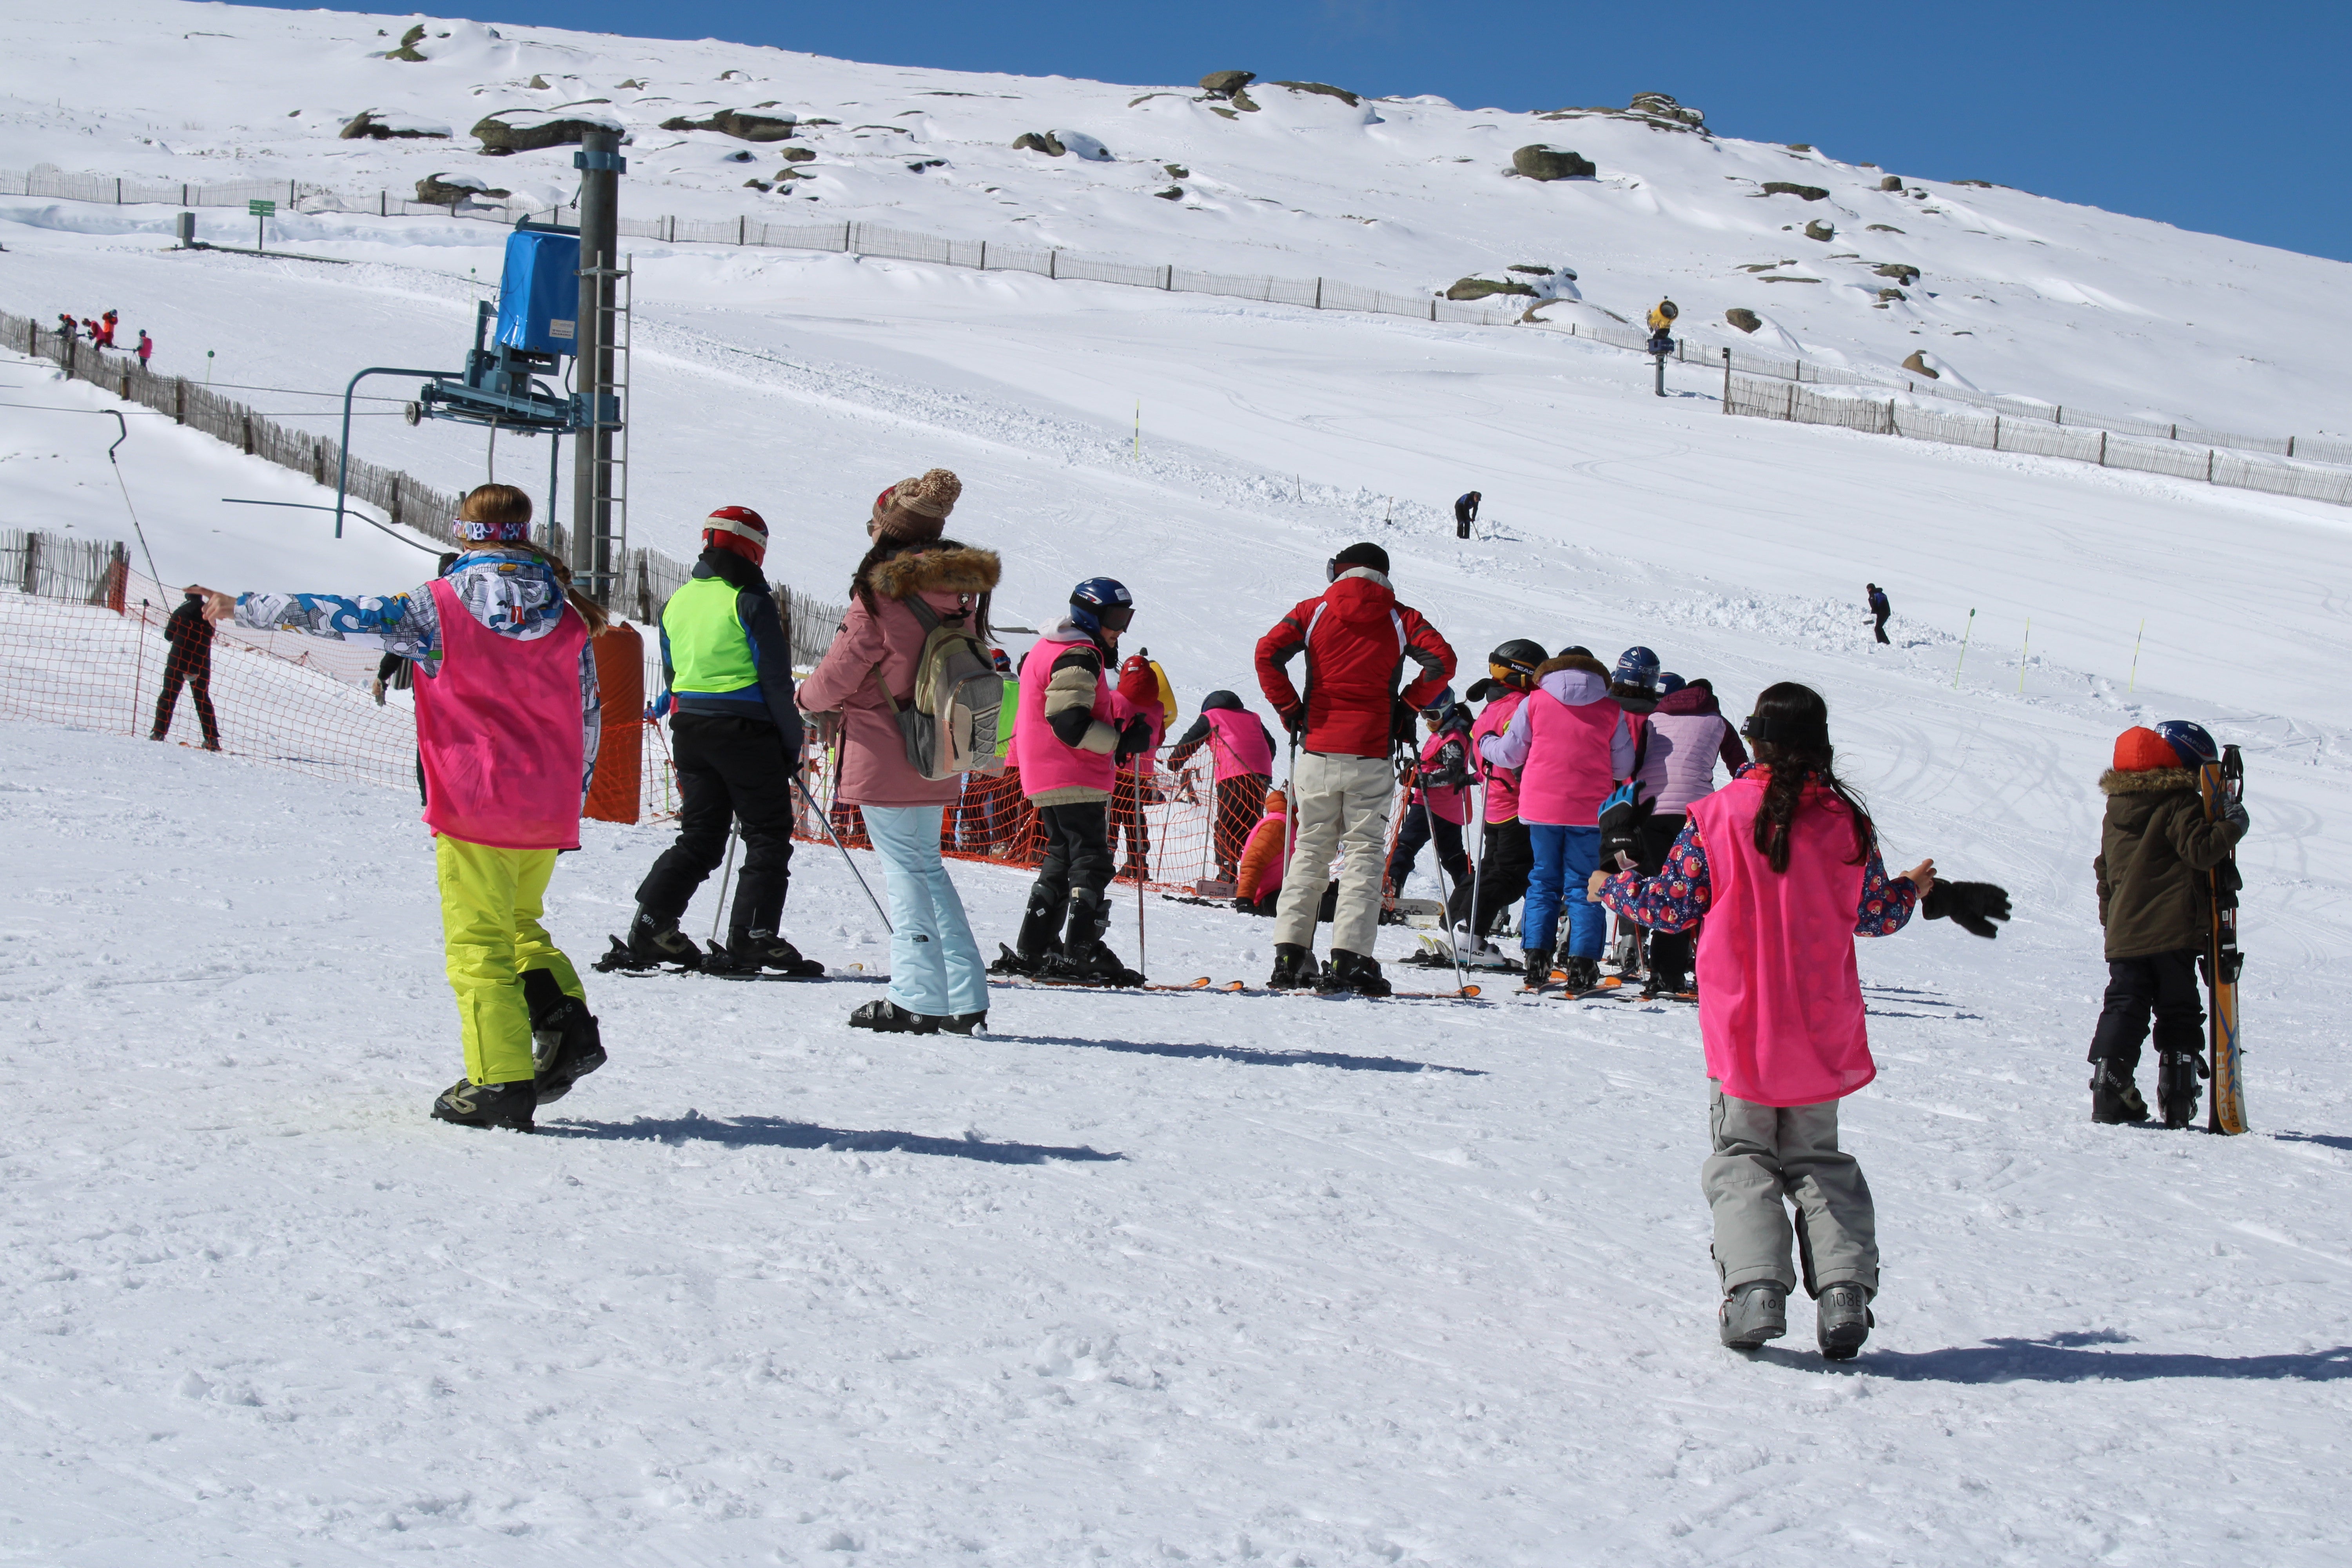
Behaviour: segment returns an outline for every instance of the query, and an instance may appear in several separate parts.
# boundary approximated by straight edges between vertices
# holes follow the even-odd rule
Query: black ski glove
[[[1642,798],[1637,784],[1630,782],[1619,785],[1605,800],[1597,818],[1601,835],[1601,868],[1613,872],[1618,868],[1617,858],[1621,852],[1630,856],[1636,846],[1639,828],[1655,811],[1655,800]]]
[[[1991,921],[2011,920],[2011,898],[2005,889],[1990,883],[1937,880],[1921,902],[1921,912],[1929,920],[1951,918],[1958,926],[1975,935],[1989,939],[1997,938],[1999,932]]]
[[[1412,746],[1414,742],[1414,710],[1400,698],[1392,699],[1391,736],[1392,743]]]
[[[1151,723],[1149,717],[1139,714],[1129,719],[1122,729],[1115,753],[1115,763],[1123,763],[1130,758],[1150,749]]]
[[[1497,694],[1504,689],[1490,678],[1482,677],[1469,684],[1465,694],[1465,700],[1471,702],[1484,701],[1490,696]]]
[[[2250,828],[2250,820],[2242,801],[2237,797],[2224,795],[2221,807],[2221,820],[2230,825],[2242,840]]]
[[[1278,717],[1286,733],[1295,741],[1303,735],[1307,724],[1307,710],[1304,703],[1298,703],[1279,711]]]

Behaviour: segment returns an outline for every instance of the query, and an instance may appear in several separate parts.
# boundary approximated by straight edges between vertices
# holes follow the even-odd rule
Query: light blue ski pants
[[[897,807],[865,805],[860,808],[870,837],[884,863],[893,928],[889,999],[907,1011],[934,1016],[985,1012],[989,1005],[986,968],[940,850],[942,805]]]

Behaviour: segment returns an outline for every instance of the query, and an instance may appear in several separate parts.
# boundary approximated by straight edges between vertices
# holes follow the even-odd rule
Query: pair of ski
[[[1342,998],[1364,994],[1349,988],[1290,988],[1254,987],[1240,979],[1218,982],[1205,975],[1181,984],[1147,983],[1139,985],[1119,986],[1078,981],[1059,981],[1031,977],[1014,977],[992,974],[990,984],[1008,987],[1088,991],[1110,994],[1141,992],[1201,992],[1213,994],[1259,996],[1296,995],[1306,990],[1319,997]],[[1373,1000],[1463,1000],[1477,998],[1481,987],[1472,984],[1457,991],[1407,992],[1392,990],[1387,997],[1368,998]]]
[[[636,957],[621,938],[613,936],[609,951],[591,965],[598,973],[617,974],[626,978],[643,978],[657,975],[692,975],[737,982],[798,982],[819,981],[828,978],[820,968],[816,973],[800,973],[767,969],[741,969],[733,967],[724,944],[711,942],[704,951],[705,963],[695,966],[646,962]],[[709,966],[709,960],[714,957],[720,961],[718,967]]]
[[[2238,892],[2241,883],[2233,851],[2208,873],[2209,931],[2203,967],[2210,1002],[2209,1026],[2211,1086],[2208,1128],[2214,1133],[2237,1134],[2248,1131],[2241,1061],[2237,990],[2243,958],[2237,942]],[[2238,747],[2224,746],[2221,761],[2202,765],[2199,772],[2201,802],[2209,822],[2223,816],[2229,804],[2242,797],[2243,769]]]

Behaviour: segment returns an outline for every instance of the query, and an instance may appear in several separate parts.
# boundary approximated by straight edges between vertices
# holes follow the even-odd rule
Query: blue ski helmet
[[[1614,680],[1618,683],[1647,689],[1654,688],[1659,678],[1660,663],[1656,655],[1648,647],[1637,646],[1627,649],[1621,655],[1615,668]]]
[[[1422,706],[1421,711],[1423,716],[1433,719],[1441,715],[1448,709],[1455,705],[1457,697],[1450,684],[1442,688],[1441,691]]]
[[[1070,599],[1070,620],[1091,634],[1106,630],[1123,631],[1130,623],[1133,612],[1132,596],[1121,583],[1105,576],[1085,580],[1073,590]]]
[[[1677,673],[1662,671],[1658,676],[1656,689],[1660,696],[1668,695],[1682,689],[1688,683]]]
[[[2156,726],[2156,732],[2169,744],[2180,760],[2180,766],[2192,769],[2220,761],[2220,751],[2209,732],[2194,721],[2175,720],[2161,722]]]

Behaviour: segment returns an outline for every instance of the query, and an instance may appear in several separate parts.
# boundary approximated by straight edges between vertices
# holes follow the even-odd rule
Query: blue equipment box
[[[507,239],[495,341],[499,343],[531,353],[564,355],[575,353],[581,242],[578,236],[535,230],[517,230]]]

